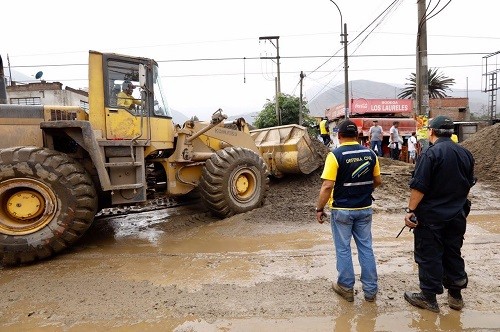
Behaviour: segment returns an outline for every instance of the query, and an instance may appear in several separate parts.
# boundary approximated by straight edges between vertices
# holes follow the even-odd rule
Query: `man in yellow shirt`
[[[327,155],[323,172],[321,176],[323,180],[316,208],[316,218],[319,223],[323,223],[324,214],[323,209],[328,200],[332,198],[331,209],[331,224],[337,260],[336,265],[338,273],[337,282],[333,284],[333,290],[346,300],[350,302],[354,301],[354,295],[353,288],[355,281],[350,242],[353,237],[357,246],[359,263],[361,267],[361,281],[365,300],[371,302],[375,300],[378,291],[376,263],[373,252],[371,228],[373,211],[371,206],[373,189],[382,184],[379,161],[374,151],[357,143],[358,131],[356,124],[349,120],[345,120],[338,125],[338,134],[340,146]]]
[[[324,145],[327,146],[331,141],[329,130],[328,119],[327,117],[323,117],[323,118],[319,125],[320,130],[320,134],[323,140]]]
[[[456,143],[458,143],[458,136],[456,134],[452,134],[451,136],[451,140]]]
[[[123,82],[122,87],[122,91],[117,94],[117,102],[118,106],[123,107],[129,110],[134,109],[136,105],[140,105],[142,104],[140,100],[136,99],[132,96],[133,91],[136,87],[129,81],[127,80]]]

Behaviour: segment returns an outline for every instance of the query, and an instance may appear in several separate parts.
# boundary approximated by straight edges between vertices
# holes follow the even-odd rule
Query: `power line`
[[[189,62],[217,61],[248,60],[260,60],[260,57],[228,57],[222,58],[207,58],[185,59],[180,59],[158,60],[157,63]],[[66,64],[44,64],[22,65],[12,65],[11,68],[22,68],[45,67],[59,67],[82,66],[88,66],[88,63],[68,63]],[[429,53],[428,56],[465,56],[474,55],[483,56],[492,53],[489,51],[487,52],[465,52],[443,53]],[[376,57],[414,57],[416,54],[369,54],[349,55],[353,58]],[[342,56],[320,55],[301,55],[297,56],[280,56],[281,59],[302,59],[325,58],[330,58],[335,57],[342,58]]]
[[[354,42],[358,37],[359,37],[372,25],[387,11],[391,9],[390,8],[397,2],[401,0],[395,0],[373,20],[372,21],[369,25],[360,32],[358,34],[350,43]]]
[[[433,37],[457,38],[461,38],[480,39],[493,39],[495,40],[500,39],[500,37],[488,36],[481,36],[461,35],[452,35],[432,34],[428,34],[428,36]],[[399,35],[405,35],[414,37],[415,33],[394,32],[390,32],[381,31],[377,32],[374,32],[374,34],[380,34]]]
[[[427,17],[426,18],[427,21],[434,17],[444,10],[451,2],[453,0],[449,0],[439,11],[432,15]],[[437,8],[437,4],[436,7],[433,9]],[[430,15],[432,12],[429,13],[429,14]],[[439,5],[439,2],[438,3]]]
[[[162,44],[143,45],[130,47],[118,47],[114,50],[153,48],[173,46],[192,45],[230,42],[250,40],[253,41],[258,37],[243,37],[245,38],[240,38],[217,40],[197,41]],[[10,58],[23,57],[43,56],[52,55],[58,55],[75,54],[79,53],[88,54],[88,49],[84,50],[71,51],[59,52],[36,53],[22,54],[10,54]],[[500,37],[492,36],[455,35],[429,34],[427,36],[434,37],[459,38],[482,39],[489,39],[498,40]],[[281,35],[282,38],[297,37],[304,37],[326,35],[337,35],[339,32],[312,32],[314,33],[300,34]],[[415,33],[394,32],[386,31],[372,32],[375,34],[407,35],[411,36],[415,36]],[[350,31],[353,33],[359,32],[355,30]]]
[[[312,74],[318,70],[331,60],[332,58],[336,56],[336,54],[343,48],[340,48],[335,52],[333,56],[330,57],[316,68],[316,69],[309,73],[310,74]],[[347,44],[349,45],[355,40],[375,22],[381,14],[376,18],[363,30],[350,42]],[[392,6],[392,4],[388,6],[382,13],[384,13],[387,9],[388,8]],[[399,1],[400,0],[395,0],[393,3],[397,1]],[[338,67],[334,69],[337,70]],[[353,52],[351,52],[351,56]]]
[[[383,13],[384,15],[382,18],[371,31],[367,33],[367,34],[359,43],[355,49],[351,52],[351,56],[363,45],[366,40],[374,31],[377,28],[387,19],[392,12],[396,10],[398,6],[402,4],[401,0],[395,0],[390,6],[386,8],[386,10],[375,19],[371,24],[373,24],[377,18],[378,19]],[[361,33],[353,40],[353,41],[360,36],[361,36]],[[362,31],[363,32],[367,30],[369,26],[367,28]]]
[[[162,75],[161,78],[177,78],[200,77],[207,77],[230,76],[239,76],[244,74],[249,75],[261,75],[263,72],[235,72],[233,73],[218,73],[196,74],[167,75]],[[385,71],[414,70],[414,67],[393,67],[389,68],[370,68],[352,69],[351,72],[362,72]],[[481,65],[468,64],[470,65],[461,65],[439,66],[435,66],[438,68],[462,68],[483,67]],[[88,81],[88,78],[80,78],[68,79],[54,79],[51,81]],[[289,75],[295,75],[298,73],[295,71],[282,71],[282,74]],[[18,83],[24,83],[39,82],[39,80],[19,80]],[[319,73],[332,73],[329,69],[324,71],[316,71]],[[309,76],[309,79],[314,81],[320,84],[323,84],[319,81]],[[326,84],[327,87],[333,78]]]

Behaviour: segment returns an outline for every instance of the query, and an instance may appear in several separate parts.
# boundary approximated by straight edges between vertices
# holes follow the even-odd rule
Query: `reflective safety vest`
[[[337,176],[335,182],[333,194],[333,201],[332,208],[344,208],[348,209],[369,207],[372,203],[371,195],[373,191],[373,173],[377,158],[375,154],[372,150],[358,144],[354,145],[347,145],[338,147],[332,151],[338,163]]]

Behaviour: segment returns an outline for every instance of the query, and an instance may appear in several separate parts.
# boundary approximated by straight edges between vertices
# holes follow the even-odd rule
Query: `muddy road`
[[[388,204],[376,203],[373,227],[375,253],[378,265],[380,293],[375,304],[364,301],[359,280],[359,266],[354,262],[358,278],[354,303],[347,303],[331,291],[331,284],[336,279],[335,258],[329,224],[320,225],[314,221],[313,202],[302,202],[304,209],[293,208],[281,218],[272,215],[277,205],[268,204],[259,210],[222,220],[212,219],[197,205],[98,220],[78,245],[53,259],[30,266],[0,269],[0,330],[5,331],[230,331],[426,331],[487,331],[500,329],[500,266],[500,199],[497,191],[478,187],[471,193],[476,203],[470,217],[463,251],[470,279],[469,286],[464,292],[466,306],[461,313],[448,308],[445,295],[437,296],[442,313],[436,314],[415,308],[406,303],[402,297],[404,290],[418,290],[417,270],[412,258],[413,234],[406,231],[398,238],[394,238],[402,226],[403,213],[386,213]],[[487,204],[481,201],[488,190],[491,198]]]
[[[364,301],[359,280],[359,266],[354,258],[355,270],[358,278],[354,303],[345,302],[330,289],[336,278],[335,257],[329,224],[317,224],[314,209],[321,183],[319,170],[307,176],[295,176],[272,182],[266,204],[258,209],[222,220],[212,219],[199,204],[97,220],[76,246],[53,258],[33,265],[15,268],[0,268],[0,331],[333,331],[491,331],[500,330],[500,161],[500,123],[477,134],[477,139],[466,142],[476,158],[478,182],[469,195],[473,203],[462,253],[465,259],[470,284],[464,292],[465,308],[460,312],[449,309],[445,295],[437,296],[442,313],[436,314],[413,307],[403,300],[405,290],[418,290],[417,267],[413,260],[413,234],[405,230],[399,238],[395,237],[403,225],[403,217],[408,198],[408,183],[413,166],[402,162],[381,158],[383,185],[375,190],[373,229],[374,248],[379,274],[379,293],[375,303]],[[495,144],[485,146],[481,137],[491,139]]]

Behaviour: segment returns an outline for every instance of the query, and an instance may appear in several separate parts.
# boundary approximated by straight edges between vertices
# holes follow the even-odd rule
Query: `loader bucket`
[[[322,165],[323,161],[321,154],[316,150],[310,138],[306,128],[302,126],[292,124],[282,126],[253,130],[250,133],[258,148],[272,175],[276,177],[281,177],[285,174],[291,173],[294,174],[308,174],[315,170]]]

